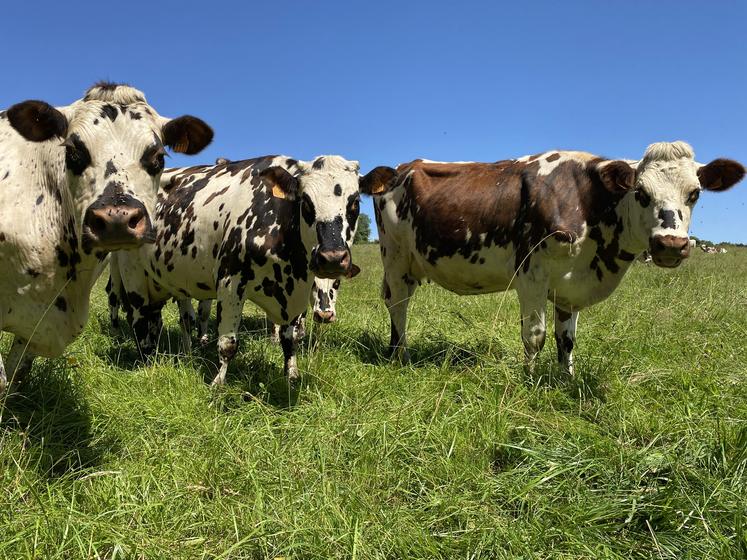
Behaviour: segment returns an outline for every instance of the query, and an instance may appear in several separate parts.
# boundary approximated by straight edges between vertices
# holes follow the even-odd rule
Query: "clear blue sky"
[[[556,148],[581,149],[613,157],[639,158],[649,142],[682,138],[694,146],[699,162],[726,155],[747,164],[747,2],[692,1],[500,2],[279,1],[265,2],[149,2],[7,2],[4,8],[0,45],[4,56],[0,107],[31,97],[60,105],[76,100],[91,82],[101,79],[129,82],[145,92],[150,102],[164,115],[195,114],[207,120],[217,132],[213,144],[196,158],[173,157],[170,165],[212,161],[217,155],[239,159],[278,152],[306,159],[322,153],[336,153],[361,161],[363,172],[381,164],[391,165],[416,158],[491,161]],[[704,193],[696,209],[691,233],[708,239],[747,242],[747,183],[725,194]],[[362,207],[371,214],[369,199]]]

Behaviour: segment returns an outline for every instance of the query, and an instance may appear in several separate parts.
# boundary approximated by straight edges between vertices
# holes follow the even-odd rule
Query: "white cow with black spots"
[[[160,309],[169,298],[217,299],[218,347],[221,368],[212,383],[224,384],[229,363],[239,349],[237,332],[245,300],[251,300],[265,311],[270,320],[280,324],[285,374],[292,385],[298,380],[294,335],[299,316],[306,310],[315,277],[334,279],[353,276],[358,270],[352,262],[350,247],[359,212],[359,191],[367,192],[367,177],[358,179],[359,163],[336,156],[321,156],[308,163],[281,156],[268,156],[263,158],[172,170],[165,174],[157,208],[155,223],[158,233],[155,245],[117,254],[123,288],[123,303],[141,349],[145,354],[154,350],[161,327]]]
[[[90,292],[109,251],[139,247],[155,240],[152,218],[166,146],[190,154],[200,151],[212,138],[212,130],[201,120],[188,116],[172,119],[162,117],[147,103],[142,92],[128,86],[100,82],[87,91],[84,98],[59,109],[41,101],[23,101],[0,113],[0,260],[4,269],[0,281],[0,329],[15,334],[6,369],[0,359],[0,390],[5,390],[9,376],[18,382],[30,368],[34,356],[58,357],[83,328],[88,316]]]

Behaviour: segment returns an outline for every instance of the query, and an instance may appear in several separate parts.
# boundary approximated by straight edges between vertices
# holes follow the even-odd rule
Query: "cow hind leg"
[[[382,295],[390,315],[390,337],[389,350],[392,357],[406,363],[410,362],[410,356],[407,348],[406,333],[407,316],[409,301],[414,293],[417,283],[406,274],[385,274],[382,286]]]
[[[211,383],[213,386],[225,384],[228,367],[238,350],[238,338],[237,333],[241,320],[243,305],[243,299],[236,294],[230,283],[225,287],[218,290],[217,297],[218,347],[220,366],[218,373]]]
[[[198,305],[198,335],[199,341],[202,346],[206,346],[209,342],[208,327],[212,303],[212,300],[201,300]]]
[[[192,341],[191,337],[193,327],[195,323],[195,311],[190,298],[178,299],[178,304],[180,321],[181,335],[183,351],[187,354],[191,354],[191,349]]]
[[[556,305],[554,316],[555,324],[554,333],[557,349],[558,361],[562,370],[570,375],[574,375],[574,370],[573,357],[572,353],[575,345],[578,312],[569,312],[559,309]]]
[[[281,334],[281,325],[274,323],[268,318],[267,319],[268,336],[271,342],[278,343],[280,342]]]

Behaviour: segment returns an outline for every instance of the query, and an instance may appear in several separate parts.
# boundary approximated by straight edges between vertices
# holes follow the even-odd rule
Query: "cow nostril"
[[[136,229],[140,223],[143,219],[144,216],[143,216],[142,212],[137,212],[129,219],[128,224],[129,229]]]
[[[107,227],[107,223],[102,217],[98,216],[94,216],[90,227],[94,234],[99,236],[106,231]]]

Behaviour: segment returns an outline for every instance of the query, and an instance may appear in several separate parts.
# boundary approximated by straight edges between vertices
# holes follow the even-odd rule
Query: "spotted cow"
[[[217,299],[218,348],[220,368],[212,384],[224,384],[229,363],[238,350],[237,332],[245,299],[262,308],[273,322],[280,324],[285,373],[292,386],[298,379],[294,334],[300,315],[305,311],[315,277],[335,279],[357,273],[349,248],[359,213],[359,188],[366,192],[367,178],[358,179],[358,162],[348,161],[338,156],[321,156],[308,163],[283,156],[268,156],[254,159],[171,170],[164,174],[154,222],[158,231],[155,244],[135,251],[123,251],[117,255],[124,292],[123,304],[141,350],[147,354],[154,349],[161,326],[160,309],[168,298]]]
[[[458,294],[478,294],[516,289],[521,308],[521,329],[527,367],[531,370],[535,358],[544,345],[546,304],[548,300],[555,306],[555,334],[559,364],[572,374],[578,312],[610,296],[638,254],[647,249],[659,267],[676,267],[689,255],[688,231],[692,210],[702,191],[725,191],[743,178],[744,166],[729,159],[717,159],[705,165],[696,162],[691,147],[683,142],[652,144],[639,161],[610,160],[584,152],[554,151],[492,163],[445,163],[417,160],[394,169],[381,166],[370,173],[376,178],[370,190],[376,193],[374,204],[384,270],[383,296],[391,317],[391,351],[408,360],[405,331],[408,302],[421,280],[427,278]]]
[[[5,270],[0,280],[0,329],[15,334],[6,370],[0,361],[0,389],[6,389],[7,374],[18,382],[30,368],[34,356],[54,357],[60,355],[82,329],[88,317],[90,291],[110,250],[138,248],[155,240],[152,218],[166,147],[189,154],[197,153],[212,140],[212,130],[202,121],[189,115],[170,120],[157,114],[139,90],[123,85],[100,83],[90,88],[82,99],[57,109],[42,101],[23,101],[0,113],[0,259]]]

